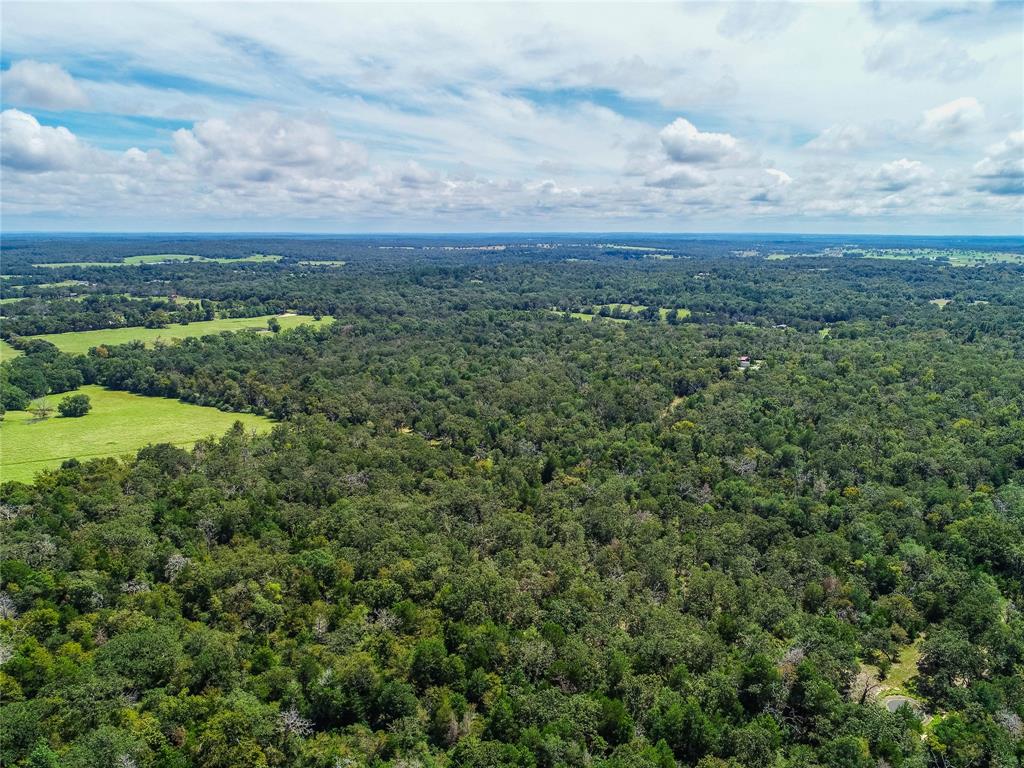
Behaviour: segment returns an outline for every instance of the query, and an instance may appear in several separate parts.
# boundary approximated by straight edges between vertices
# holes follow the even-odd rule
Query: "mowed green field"
[[[35,288],[44,289],[85,286],[89,284],[85,281],[75,280],[66,280],[57,282],[23,286],[9,286],[12,288],[20,288],[31,289]],[[0,300],[0,305],[11,303],[29,298],[34,298],[31,296],[6,296]],[[85,295],[73,297],[77,300],[85,299]],[[65,296],[55,298],[69,298]],[[4,286],[5,290],[8,287]]]
[[[67,287],[84,285],[88,285],[87,281],[77,280],[66,280],[62,281],[39,284],[34,287],[43,288],[50,288]]]
[[[863,253],[865,258],[878,259],[911,260],[917,259],[926,260],[935,260],[945,258],[954,266],[978,266],[1001,263],[1020,264],[1024,263],[1024,255],[1010,252],[994,252],[963,249],[946,249],[912,248],[914,249],[887,249],[867,250]]]
[[[195,261],[202,260],[198,256],[186,254],[150,254],[146,255],[138,255],[124,258],[123,263],[131,265],[142,264],[160,263],[176,261]]]
[[[676,309],[676,319],[685,319],[691,315],[691,310],[684,308],[680,308]],[[659,315],[662,321],[667,321],[671,308],[659,308]]]
[[[203,437],[223,434],[237,421],[241,421],[247,430],[269,431],[273,423],[270,419],[250,414],[229,413],[213,408],[194,405],[171,399],[144,396],[87,385],[75,391],[90,396],[93,408],[85,417],[62,418],[55,412],[49,419],[33,422],[33,415],[26,411],[8,411],[0,427],[0,480],[29,482],[39,470],[57,467],[67,458],[85,459],[106,456],[118,456],[135,451],[149,444],[167,442],[186,448]],[[47,403],[54,408],[67,393],[46,397]]]
[[[4,340],[0,339],[0,363],[11,359],[21,354],[20,350],[14,348]]]
[[[152,264],[172,262],[199,262],[228,264],[233,263],[260,263],[275,262],[281,259],[281,255],[259,254],[253,254],[249,256],[238,258],[206,257],[188,254],[147,254],[133,256],[124,258],[123,263],[127,265]]]
[[[153,264],[173,262],[198,262],[227,264],[236,263],[265,263],[278,261],[283,257],[272,254],[253,254],[247,257],[233,258],[220,257],[216,258],[185,254],[145,254],[127,257],[119,262],[67,262],[34,264],[35,267],[55,268],[76,267],[105,267],[138,266],[144,264]]]
[[[557,313],[563,315],[568,314],[572,319],[582,320],[586,322],[591,322],[597,319],[619,323],[626,323],[631,322],[627,319],[623,318],[604,317],[588,313],[574,312],[567,313],[559,310],[553,310]]]
[[[29,337],[43,339],[52,343],[62,351],[72,354],[85,354],[91,348],[101,345],[109,346],[138,341],[148,344],[153,344],[159,341],[168,342],[175,339],[203,336],[228,331],[234,332],[247,329],[268,330],[267,322],[271,315],[257,317],[239,318],[224,318],[208,321],[193,322],[187,325],[169,325],[163,328],[132,327],[52,334]],[[283,330],[306,324],[321,327],[333,321],[329,316],[319,321],[308,315],[281,315],[276,316]]]

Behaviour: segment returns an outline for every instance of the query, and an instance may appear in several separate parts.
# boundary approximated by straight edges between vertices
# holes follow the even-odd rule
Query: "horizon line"
[[[243,230],[12,230],[5,232],[0,231],[0,240],[6,236],[169,236],[248,236],[325,237],[452,237],[554,236],[558,237],[577,236],[678,237],[736,236],[755,237],[763,236],[782,237],[843,237],[936,238],[1017,239],[1024,243],[1024,233],[992,234],[977,234],[968,232],[951,234],[918,233],[852,232],[805,232],[776,230],[668,231],[644,230],[512,230],[490,231],[468,230],[436,231],[376,231],[358,232],[354,231],[320,232],[286,230],[274,231]]]

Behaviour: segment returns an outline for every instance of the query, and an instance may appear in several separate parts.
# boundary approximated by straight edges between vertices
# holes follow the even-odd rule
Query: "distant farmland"
[[[270,263],[280,261],[281,256],[272,254],[254,254],[245,257],[233,258],[207,257],[189,254],[145,254],[127,257],[119,262],[98,262],[94,261],[72,262],[42,263],[34,264],[35,267],[50,268],[99,267],[137,266],[149,264],[158,264],[174,262],[191,263],[219,263],[223,264],[242,263]]]
[[[592,312],[569,312],[562,310],[552,310],[562,314],[567,314],[575,319],[587,321],[592,321],[597,318],[619,322],[626,322],[639,319],[639,314],[648,308],[646,305],[640,305],[625,303],[600,305],[591,308]],[[667,322],[672,309],[663,307],[658,309],[658,315],[661,322]],[[691,315],[690,309],[680,308],[676,310],[676,319],[684,319]],[[607,314],[600,314],[603,309],[607,309]]]
[[[203,336],[227,331],[234,332],[248,329],[262,331],[268,330],[267,321],[275,316],[284,330],[307,324],[320,327],[332,322],[332,318],[324,318],[319,321],[308,315],[267,315],[257,317],[225,318],[208,321],[193,322],[187,325],[170,325],[160,328],[131,327],[51,334],[29,337],[42,339],[54,344],[62,351],[72,354],[85,354],[91,348],[101,345],[109,346],[138,341],[151,345],[159,341],[168,342],[175,339]]]

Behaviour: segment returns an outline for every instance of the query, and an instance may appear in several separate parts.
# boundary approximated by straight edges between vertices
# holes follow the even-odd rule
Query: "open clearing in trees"
[[[553,310],[561,314],[567,314],[573,318],[589,322],[597,318],[619,322],[626,322],[638,318],[639,313],[647,309],[647,305],[641,305],[625,303],[601,305],[594,308],[597,312],[567,312],[563,310]],[[663,322],[667,322],[672,309],[663,307],[658,309],[659,319]],[[675,309],[677,319],[683,319],[691,316],[691,310],[684,308]],[[606,306],[609,312],[608,316],[599,314],[600,310]]]
[[[34,264],[35,267],[55,268],[74,268],[134,266],[149,264],[160,264],[174,262],[194,262],[227,264],[236,263],[267,263],[279,261],[282,257],[275,254],[254,254],[245,257],[233,258],[207,257],[189,254],[145,254],[126,257],[121,261],[108,261],[104,262],[92,261],[41,263]]]
[[[54,410],[49,418],[37,421],[30,411],[8,411],[0,427],[3,449],[0,459],[1,481],[30,481],[39,470],[57,467],[66,459],[75,458],[82,460],[104,456],[115,456],[133,452],[149,444],[165,442],[186,448],[204,437],[221,434],[239,420],[247,430],[269,431],[273,423],[269,418],[248,414],[224,412],[214,408],[195,405],[171,399],[145,396],[88,385],[73,392],[47,396],[44,402]],[[56,405],[69,394],[87,394],[93,409],[84,417],[68,418],[57,416]]]
[[[276,316],[283,331],[305,324],[321,327],[331,322],[332,318],[326,317],[318,321],[310,315],[284,315],[277,316],[272,315],[237,318],[224,318],[208,321],[193,322],[187,325],[170,325],[160,328],[132,327],[52,334],[29,337],[43,339],[52,343],[62,351],[72,354],[85,354],[91,348],[101,345],[109,346],[138,341],[151,345],[159,341],[169,342],[174,339],[203,336],[227,331],[232,332],[250,329],[260,331],[268,330],[267,321]]]
[[[6,361],[21,354],[20,351],[10,346],[6,341],[0,340],[0,362]]]

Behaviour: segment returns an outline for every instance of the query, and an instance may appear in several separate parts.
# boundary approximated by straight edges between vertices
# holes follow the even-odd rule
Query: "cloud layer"
[[[5,7],[5,50],[11,65],[3,73],[3,218],[7,227],[204,229],[437,230],[577,229],[1020,232],[1024,212],[1024,153],[1019,9],[977,3],[949,14],[938,4],[912,13],[902,4],[812,5],[764,3],[647,6],[534,6],[529,17],[508,6],[406,7],[309,6],[300,14],[280,5],[119,5],[116,28],[96,21],[102,14],[73,5],[54,15],[38,4]]]
[[[89,100],[77,82],[62,68],[56,64],[39,62],[29,59],[14,62],[3,74],[2,83],[5,102],[24,107],[35,107],[45,109],[80,109],[88,106]]]

